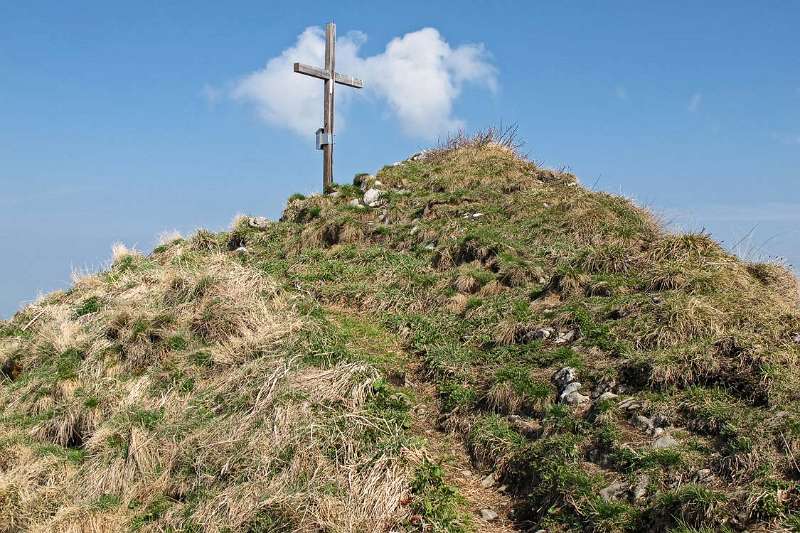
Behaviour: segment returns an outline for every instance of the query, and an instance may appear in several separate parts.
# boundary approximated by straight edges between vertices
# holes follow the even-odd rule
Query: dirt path
[[[444,467],[445,480],[456,488],[466,501],[469,511],[473,516],[476,530],[481,532],[498,533],[515,532],[511,518],[513,512],[512,499],[500,489],[497,483],[487,487],[482,486],[482,482],[487,474],[476,471],[472,465],[462,440],[456,435],[439,430],[436,426],[440,414],[435,395],[435,386],[420,379],[414,368],[409,368],[405,384],[415,391],[419,404],[413,411],[412,431],[427,440],[427,449],[432,459]],[[481,512],[484,508],[493,511],[498,515],[495,519],[487,521],[482,518]]]
[[[427,440],[426,449],[431,459],[443,467],[445,481],[456,488],[466,502],[467,509],[473,517],[477,532],[504,533],[518,531],[511,520],[512,500],[497,483],[485,487],[481,483],[488,473],[479,472],[473,468],[462,439],[456,435],[440,430],[437,426],[440,414],[434,385],[423,378],[420,369],[420,361],[405,351],[397,337],[374,323],[371,319],[345,308],[328,306],[327,311],[344,327],[348,319],[369,326],[358,329],[349,327],[354,348],[364,353],[372,354],[390,367],[383,370],[403,375],[395,384],[412,390],[418,402],[412,412],[412,433]],[[482,518],[481,512],[484,508],[493,511],[498,517],[488,521]]]

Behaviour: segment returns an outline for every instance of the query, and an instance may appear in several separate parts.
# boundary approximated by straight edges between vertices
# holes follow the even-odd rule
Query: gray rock
[[[708,480],[712,476],[712,472],[710,469],[704,468],[706,469],[700,469],[696,474],[696,481],[700,482]]]
[[[430,151],[426,149],[416,153],[409,157],[409,160],[414,161],[416,161],[421,160],[426,158],[429,152]]]
[[[592,402],[589,397],[578,392],[573,392],[564,398],[564,402],[569,405],[580,405]]]
[[[490,473],[482,479],[480,483],[483,488],[488,488],[494,485],[495,483],[495,477],[493,473]]]
[[[572,392],[562,399],[563,403],[570,405],[579,405],[587,403],[591,401],[589,397],[581,394],[576,391]]]
[[[665,449],[674,447],[679,444],[677,440],[670,435],[666,433],[664,433],[655,440],[652,447],[659,449]]]
[[[627,486],[623,483],[618,481],[600,490],[600,496],[606,501],[610,501],[619,499],[627,490]]]
[[[328,193],[327,194],[328,197],[332,197],[334,198],[339,196],[340,194],[341,193],[337,190],[336,190]]]
[[[383,194],[383,192],[379,190],[374,188],[369,188],[364,194],[363,202],[369,206],[374,207],[378,205]]]
[[[622,408],[626,408],[634,402],[635,402],[635,398],[626,398],[619,403],[619,407]]]
[[[633,411],[640,410],[643,405],[634,398],[627,398],[619,403],[619,407],[626,410],[630,412]]]
[[[490,509],[481,509],[480,511],[481,517],[484,521],[488,521],[486,522],[492,521],[498,518],[498,514],[494,511]]]
[[[664,415],[660,413],[655,414],[652,419],[655,427],[664,428],[669,426],[670,422],[668,418]]]
[[[648,487],[650,480],[648,475],[644,474],[639,479],[637,483],[632,490],[632,498],[634,502],[640,501],[646,496]]]
[[[571,382],[564,387],[561,392],[559,397],[562,402],[567,396],[580,390],[582,386],[580,382]]]
[[[570,330],[559,334],[555,342],[556,345],[560,345],[567,344],[573,341],[577,336],[577,330]]]
[[[800,344],[800,333],[795,333],[792,337],[792,341],[796,344]]]
[[[652,420],[642,415],[638,415],[633,418],[632,423],[634,426],[643,431],[652,432],[654,428],[654,424]]]
[[[543,340],[548,338],[552,336],[554,332],[553,328],[549,328],[541,328],[534,331],[531,335],[533,340]]]
[[[242,246],[234,250],[234,254],[235,253],[239,255],[245,255],[248,253],[248,249],[246,247]]]
[[[413,226],[409,232],[410,235],[415,235],[419,230],[419,226]]]
[[[618,398],[618,395],[612,392],[608,391],[606,391],[601,394],[601,395],[596,398],[598,402],[610,400]]]
[[[251,227],[259,229],[264,229],[268,227],[270,222],[267,218],[262,216],[256,217],[249,217],[248,223]]]
[[[576,381],[577,377],[577,373],[575,369],[571,367],[563,367],[553,375],[552,380],[553,382],[558,388],[561,392],[569,383]]]
[[[355,207],[362,207],[361,201],[355,197],[348,202],[348,205]]]

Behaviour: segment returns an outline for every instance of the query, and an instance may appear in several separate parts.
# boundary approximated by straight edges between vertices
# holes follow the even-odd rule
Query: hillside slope
[[[0,325],[0,531],[217,530],[250,531],[536,531],[795,530],[800,528],[800,372],[800,299],[795,278],[779,265],[747,263],[727,253],[707,235],[666,233],[651,215],[622,198],[583,189],[571,174],[543,169],[521,157],[500,138],[462,139],[356,179],[327,196],[291,197],[280,222],[241,216],[227,233],[206,232],[164,243],[147,256],[118,247],[109,270],[78,278],[73,288],[47,296]]]

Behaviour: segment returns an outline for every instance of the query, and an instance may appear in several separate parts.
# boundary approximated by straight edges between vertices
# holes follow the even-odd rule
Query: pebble
[[[655,426],[660,428],[667,427],[670,425],[669,419],[664,415],[659,413],[654,415],[652,419]]]
[[[566,385],[562,390],[560,397],[562,399],[574,392],[579,391],[582,386],[580,382],[575,381]]]
[[[712,473],[711,469],[706,468],[704,469],[700,469],[696,474],[696,480],[698,481],[702,481],[706,480],[711,477]]]
[[[260,229],[264,229],[268,227],[270,221],[265,217],[260,216],[256,217],[250,217],[248,221],[249,225],[254,228]]]
[[[622,408],[626,408],[634,402],[635,402],[635,398],[628,398],[623,400],[619,403],[619,407]]]
[[[375,188],[369,188],[364,194],[363,200],[365,204],[372,207],[377,206],[383,194],[383,192]]]
[[[242,246],[234,250],[234,254],[235,253],[242,255],[246,254],[248,253],[248,249],[246,247]]]
[[[611,400],[619,397],[618,396],[618,395],[612,392],[608,391],[607,392],[603,392],[597,399],[598,402],[602,401]]]
[[[561,345],[566,344],[572,342],[576,338],[577,334],[577,330],[570,330],[566,332],[559,335],[555,342],[556,345]]]
[[[643,431],[652,432],[654,428],[654,424],[652,420],[642,415],[637,415],[632,422],[634,426]]]
[[[483,488],[488,488],[494,485],[495,483],[495,478],[493,473],[490,473],[482,479],[480,483]]]
[[[481,509],[480,513],[483,520],[489,522],[487,521],[492,521],[498,518],[498,514],[494,511],[490,509]]]
[[[356,198],[352,199],[348,202],[348,205],[355,207],[363,207],[360,200]]]
[[[553,375],[552,380],[557,387],[562,390],[570,383],[576,381],[577,377],[577,373],[575,369],[571,367],[563,367]]]
[[[645,474],[640,477],[632,492],[632,495],[634,502],[641,500],[646,496],[648,486],[650,481],[649,476]]]
[[[800,344],[800,333],[797,333],[793,335],[792,339],[795,344]]]
[[[679,444],[677,440],[668,434],[663,434],[654,441],[653,446],[658,449],[663,449],[675,447]]]
[[[624,483],[617,481],[606,487],[600,490],[600,496],[606,501],[610,501],[618,499],[627,489],[626,485]]]
[[[566,396],[563,400],[563,402],[569,405],[578,405],[590,402],[591,401],[589,397],[582,394],[576,391]]]

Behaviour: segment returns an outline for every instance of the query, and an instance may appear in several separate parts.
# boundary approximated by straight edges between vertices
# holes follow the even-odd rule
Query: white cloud
[[[702,102],[703,97],[701,92],[695,92],[691,97],[687,108],[689,112],[694,113],[698,111]]]
[[[364,92],[386,103],[406,133],[428,139],[463,126],[463,121],[454,116],[453,107],[465,84],[474,83],[493,91],[497,90],[497,73],[484,46],[480,44],[467,44],[452,48],[435,28],[425,28],[393,39],[381,54],[365,57],[359,55],[360,46],[366,41],[366,35],[360,32],[351,32],[337,39],[336,70],[365,80]],[[324,33],[319,27],[309,27],[299,35],[295,44],[269,60],[265,67],[237,81],[231,92],[233,99],[253,104],[260,117],[270,124],[287,128],[306,137],[322,123],[322,82],[293,72],[291,63],[298,62],[319,66],[323,65]],[[338,85],[337,98],[337,129],[342,125],[342,110],[358,90]]]

